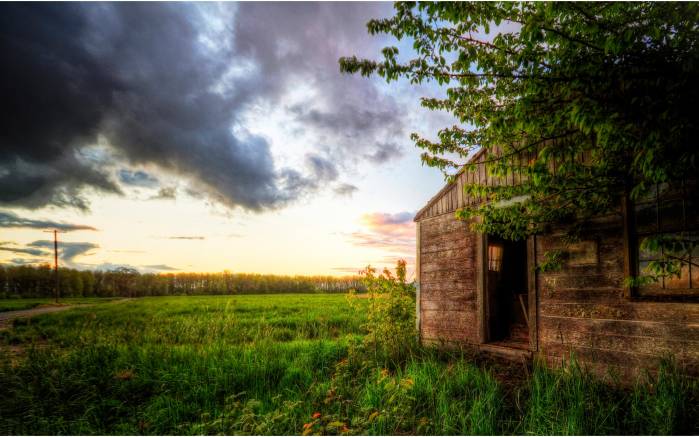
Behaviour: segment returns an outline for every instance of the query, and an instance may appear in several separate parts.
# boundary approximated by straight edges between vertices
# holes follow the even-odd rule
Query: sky
[[[107,269],[126,265],[144,272],[221,271],[291,274],[353,275],[369,264],[383,269],[402,257],[412,266],[415,256],[414,214],[445,184],[441,172],[421,165],[419,153],[409,138],[411,131],[432,138],[440,128],[455,124],[449,115],[422,109],[418,98],[444,93],[435,85],[420,85],[340,74],[337,58],[350,55],[379,59],[382,46],[396,45],[407,58],[412,43],[366,33],[367,20],[392,15],[391,3],[72,3],[68,4],[0,4],[0,45],[5,62],[0,74],[5,117],[0,142],[0,264],[34,264],[52,261],[52,235],[43,231],[60,228],[60,265],[83,269]]]

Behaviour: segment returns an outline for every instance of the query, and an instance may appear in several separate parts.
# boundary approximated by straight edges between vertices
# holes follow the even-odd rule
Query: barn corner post
[[[415,295],[416,318],[416,335],[418,343],[421,343],[421,322],[420,299],[421,292],[420,278],[421,264],[420,260],[421,244],[421,237],[420,239],[421,229],[420,222],[416,220],[416,250],[415,273]]]

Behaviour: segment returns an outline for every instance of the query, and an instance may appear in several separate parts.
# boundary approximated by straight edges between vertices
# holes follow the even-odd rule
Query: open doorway
[[[488,235],[487,266],[487,276],[486,281],[487,287],[486,302],[487,342],[509,347],[529,349],[529,311],[527,263],[527,241],[511,241]]]

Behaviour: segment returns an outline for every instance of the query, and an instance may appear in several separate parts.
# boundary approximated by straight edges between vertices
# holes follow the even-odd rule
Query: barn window
[[[696,191],[696,182],[683,182],[674,184],[657,184],[648,196],[636,202],[634,209],[635,249],[634,257],[638,274],[644,275],[644,270],[650,262],[661,258],[664,254],[660,252],[656,253],[643,251],[640,247],[644,238],[652,236],[661,236],[686,240],[699,241],[699,215],[697,210]],[[638,287],[637,294],[641,296],[699,296],[699,247],[695,247],[693,251],[681,264],[680,276],[660,278],[654,283]]]

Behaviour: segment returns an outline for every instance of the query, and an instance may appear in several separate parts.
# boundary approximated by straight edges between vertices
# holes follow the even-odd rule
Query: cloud
[[[403,237],[399,237],[372,232],[353,232],[345,235],[352,245],[363,247],[368,247],[387,251],[403,253],[409,253],[415,249],[415,238]]]
[[[98,229],[91,226],[85,225],[64,223],[47,220],[39,220],[22,218],[13,213],[0,211],[0,228],[23,228],[46,229],[57,229],[63,231],[67,231],[90,230],[94,231]]]
[[[59,252],[59,257],[66,262],[72,262],[74,258],[82,255],[86,255],[89,250],[99,248],[99,246],[95,244],[87,242],[59,242],[58,246]],[[31,247],[51,249],[51,251],[54,247],[54,242],[47,240],[38,240],[28,244]]]
[[[331,270],[349,274],[353,275],[357,275],[363,270],[362,268],[350,267],[332,267]]]
[[[49,252],[38,249],[30,248],[22,248],[14,247],[0,246],[0,251],[4,251],[19,254],[23,254],[35,256],[43,256],[51,254]]]
[[[154,188],[158,186],[159,182],[157,178],[141,170],[133,171],[125,169],[121,169],[118,173],[119,180],[124,184],[134,186],[148,188]]]
[[[170,236],[166,238],[172,240],[203,240],[206,238],[203,236]]]
[[[157,195],[151,197],[151,199],[175,199],[176,197],[176,187],[163,187],[158,191]]]
[[[354,185],[346,183],[342,183],[334,188],[334,192],[338,195],[343,196],[350,196],[350,198],[353,194],[359,190],[359,188]]]
[[[400,157],[404,154],[403,150],[395,143],[381,143],[377,144],[377,148],[371,153],[363,155],[366,159],[376,164],[381,164]]]
[[[10,264],[19,265],[30,265],[47,264],[45,260],[33,258],[29,259],[25,258],[14,258],[8,261]]]
[[[334,176],[329,167],[291,168],[278,165],[265,138],[250,133],[242,123],[244,111],[263,101],[283,108],[285,97],[302,83],[315,90],[305,103],[287,111],[296,124],[308,125],[312,149],[338,169],[360,159],[379,163],[398,155],[399,147],[389,141],[405,135],[402,119],[407,110],[379,92],[375,81],[339,73],[337,58],[346,54],[373,55],[382,42],[367,35],[365,24],[369,18],[388,15],[390,5],[376,3],[366,4],[327,3],[261,4],[76,3],[68,4],[4,4],[0,18],[0,43],[6,62],[0,72],[0,97],[12,113],[0,137],[0,205],[36,208],[51,205],[88,209],[90,193],[123,194],[112,172],[115,161],[130,166],[146,166],[178,176],[188,187],[184,189],[229,207],[258,211],[283,207],[300,197],[323,188],[312,171],[319,170],[324,178]],[[118,172],[122,184],[153,184],[145,175]],[[111,159],[98,159],[93,149],[100,143]],[[161,198],[170,198],[175,192],[163,190]]]
[[[415,238],[415,225],[413,221],[414,213],[408,211],[393,214],[387,213],[374,213],[366,214],[361,217],[362,224],[372,231],[382,235],[390,236]]]
[[[392,257],[404,258],[406,259],[414,255],[416,238],[415,231],[415,225],[412,219],[415,213],[407,212],[401,212],[397,213],[371,213],[365,214],[359,219],[363,227],[362,231],[357,231],[345,234],[346,238],[353,246],[366,247],[393,253]]]
[[[303,131],[316,149],[321,151],[339,167],[348,167],[371,156],[393,157],[398,154],[384,152],[385,146],[398,138],[407,139],[405,120],[408,110],[382,91],[378,84],[382,82],[352,75],[339,74],[338,57],[354,54],[373,58],[387,40],[386,36],[368,36],[366,29],[366,22],[371,18],[391,16],[392,5],[384,3],[325,3],[321,2],[289,3],[250,3],[241,3],[236,19],[236,53],[250,60],[258,69],[259,86],[270,100],[283,104],[297,131]],[[301,98],[287,104],[286,96],[301,85],[309,91]]]
[[[163,264],[158,264],[154,265],[145,265],[140,267],[151,270],[160,271],[176,271],[180,270],[180,269]]]
[[[337,168],[332,162],[320,156],[312,154],[306,155],[306,163],[310,168],[313,176],[316,181],[333,181],[337,179],[339,175]]]

